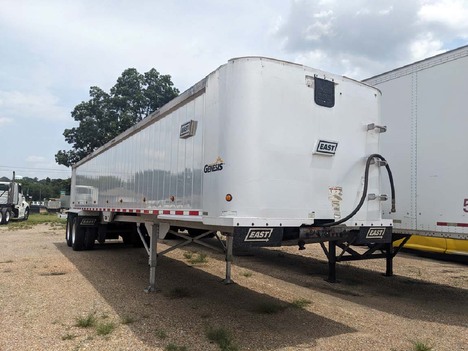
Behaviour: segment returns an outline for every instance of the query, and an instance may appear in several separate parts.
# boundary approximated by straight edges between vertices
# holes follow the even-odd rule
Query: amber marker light
[[[231,194],[227,194],[225,197],[226,201],[230,202],[233,198]]]

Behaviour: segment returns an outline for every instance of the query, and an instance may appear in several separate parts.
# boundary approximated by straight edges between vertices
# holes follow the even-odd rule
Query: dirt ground
[[[319,245],[309,245],[303,252],[294,247],[258,250],[254,255],[235,257],[233,269],[234,284],[224,286],[224,256],[220,253],[194,245],[178,249],[158,259],[157,278],[159,292],[144,294],[149,278],[148,258],[144,249],[126,247],[119,240],[100,245],[91,251],[75,252],[65,244],[64,230],[41,224],[31,229],[11,231],[8,226],[0,226],[0,350],[166,350],[170,351],[199,350],[365,350],[410,351],[418,343],[438,351],[468,350],[468,264],[418,256],[411,253],[401,253],[394,259],[394,277],[384,277],[385,261],[377,260],[339,264],[337,271],[339,282],[335,284],[326,283],[327,264]],[[207,331],[217,329],[227,341],[222,348],[207,337]],[[88,316],[96,323],[86,329],[76,325]],[[190,262],[190,258],[203,258],[206,253],[206,263]],[[168,247],[160,243],[159,250]]]

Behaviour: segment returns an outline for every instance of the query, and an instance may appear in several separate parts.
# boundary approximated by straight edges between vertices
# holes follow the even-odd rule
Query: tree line
[[[66,194],[70,194],[71,179],[52,179],[48,177],[44,179],[40,180],[36,177],[34,178],[24,177],[21,179],[14,180],[22,185],[23,193],[27,197],[28,201],[43,201],[44,199],[59,198],[62,191],[66,193]],[[11,181],[6,177],[1,177],[0,181]]]

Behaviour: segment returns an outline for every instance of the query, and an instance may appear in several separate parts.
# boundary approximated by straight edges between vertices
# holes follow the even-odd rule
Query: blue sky
[[[111,1],[73,0],[0,0],[0,176],[11,176],[12,171],[21,176],[67,178],[71,170],[55,164],[54,155],[60,149],[70,149],[63,136],[64,129],[75,126],[70,113],[77,104],[89,98],[89,88],[96,85],[108,91],[126,68],[133,67],[142,73],[154,67],[162,74],[170,74],[175,85],[182,92],[232,57],[259,55],[295,62],[358,79],[363,79],[436,54],[468,44],[468,2],[463,0],[281,0],[233,1],[215,0],[183,1],[119,0]]]

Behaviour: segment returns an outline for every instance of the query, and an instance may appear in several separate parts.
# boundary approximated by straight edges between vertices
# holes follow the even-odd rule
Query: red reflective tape
[[[164,210],[162,211],[164,215],[169,215],[170,213],[170,211],[168,210]]]
[[[446,226],[463,227],[468,227],[468,223],[458,223],[442,222],[437,222],[437,226]]]
[[[199,211],[189,211],[189,215],[192,216],[198,216],[199,215]]]
[[[175,210],[175,215],[184,215],[184,211],[177,210],[176,212]]]

